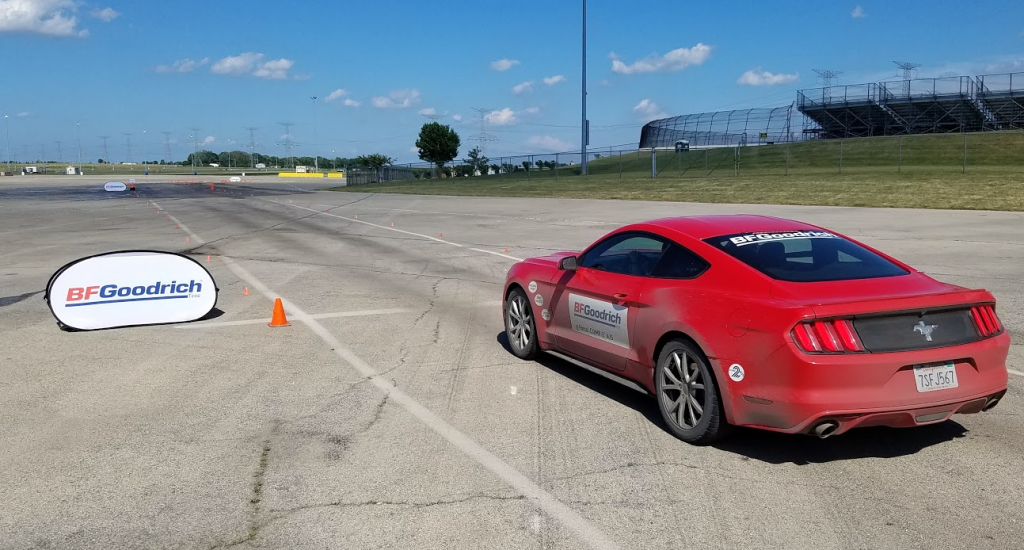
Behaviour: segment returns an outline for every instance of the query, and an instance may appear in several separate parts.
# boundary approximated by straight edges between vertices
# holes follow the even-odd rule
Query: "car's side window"
[[[600,243],[587,252],[580,263],[582,267],[622,274],[638,276],[649,276],[660,258],[668,242],[652,235],[636,233],[625,233],[613,236]]]
[[[710,266],[707,262],[692,252],[675,243],[670,243],[654,268],[651,275],[658,278],[687,279],[695,278],[703,273]]]

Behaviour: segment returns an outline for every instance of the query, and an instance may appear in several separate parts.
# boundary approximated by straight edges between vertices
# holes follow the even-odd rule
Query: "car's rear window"
[[[909,272],[884,258],[854,243],[826,231],[791,231],[767,233],[742,233],[710,238],[705,241],[750,266],[775,279],[796,282],[817,282],[877,278],[904,275]]]

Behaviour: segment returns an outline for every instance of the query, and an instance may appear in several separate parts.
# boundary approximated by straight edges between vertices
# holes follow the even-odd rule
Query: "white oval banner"
[[[117,182],[114,181],[104,184],[104,190],[114,192],[119,191],[124,191],[127,189],[126,185],[122,182]]]
[[[45,299],[62,330],[91,330],[121,327],[188,322],[199,319],[210,313],[216,304],[218,290],[212,277],[202,265],[193,259],[178,254],[152,251],[126,251],[103,254],[78,260],[63,267],[52,276],[47,287]]]

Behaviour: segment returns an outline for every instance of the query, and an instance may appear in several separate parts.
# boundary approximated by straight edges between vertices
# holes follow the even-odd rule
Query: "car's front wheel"
[[[522,359],[533,359],[537,355],[539,350],[536,333],[536,325],[529,300],[525,293],[519,288],[515,288],[508,295],[505,305],[505,331],[512,353]]]
[[[709,443],[725,435],[729,427],[723,413],[715,383],[708,361],[696,346],[684,339],[676,339],[667,343],[660,352],[655,371],[655,384],[659,409],[671,433],[684,441],[695,444]]]

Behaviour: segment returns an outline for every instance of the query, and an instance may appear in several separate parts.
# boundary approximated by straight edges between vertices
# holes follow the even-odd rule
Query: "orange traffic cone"
[[[508,247],[507,249],[506,247],[504,250],[504,254],[505,253],[507,254],[509,251]]]
[[[272,315],[272,318],[268,326],[275,327],[290,326],[285,314],[282,301],[280,298],[276,298]]]
[[[250,294],[248,287],[244,287],[243,296],[249,296]]]
[[[208,255],[206,261],[209,262],[211,261],[211,257],[212,256]]]

